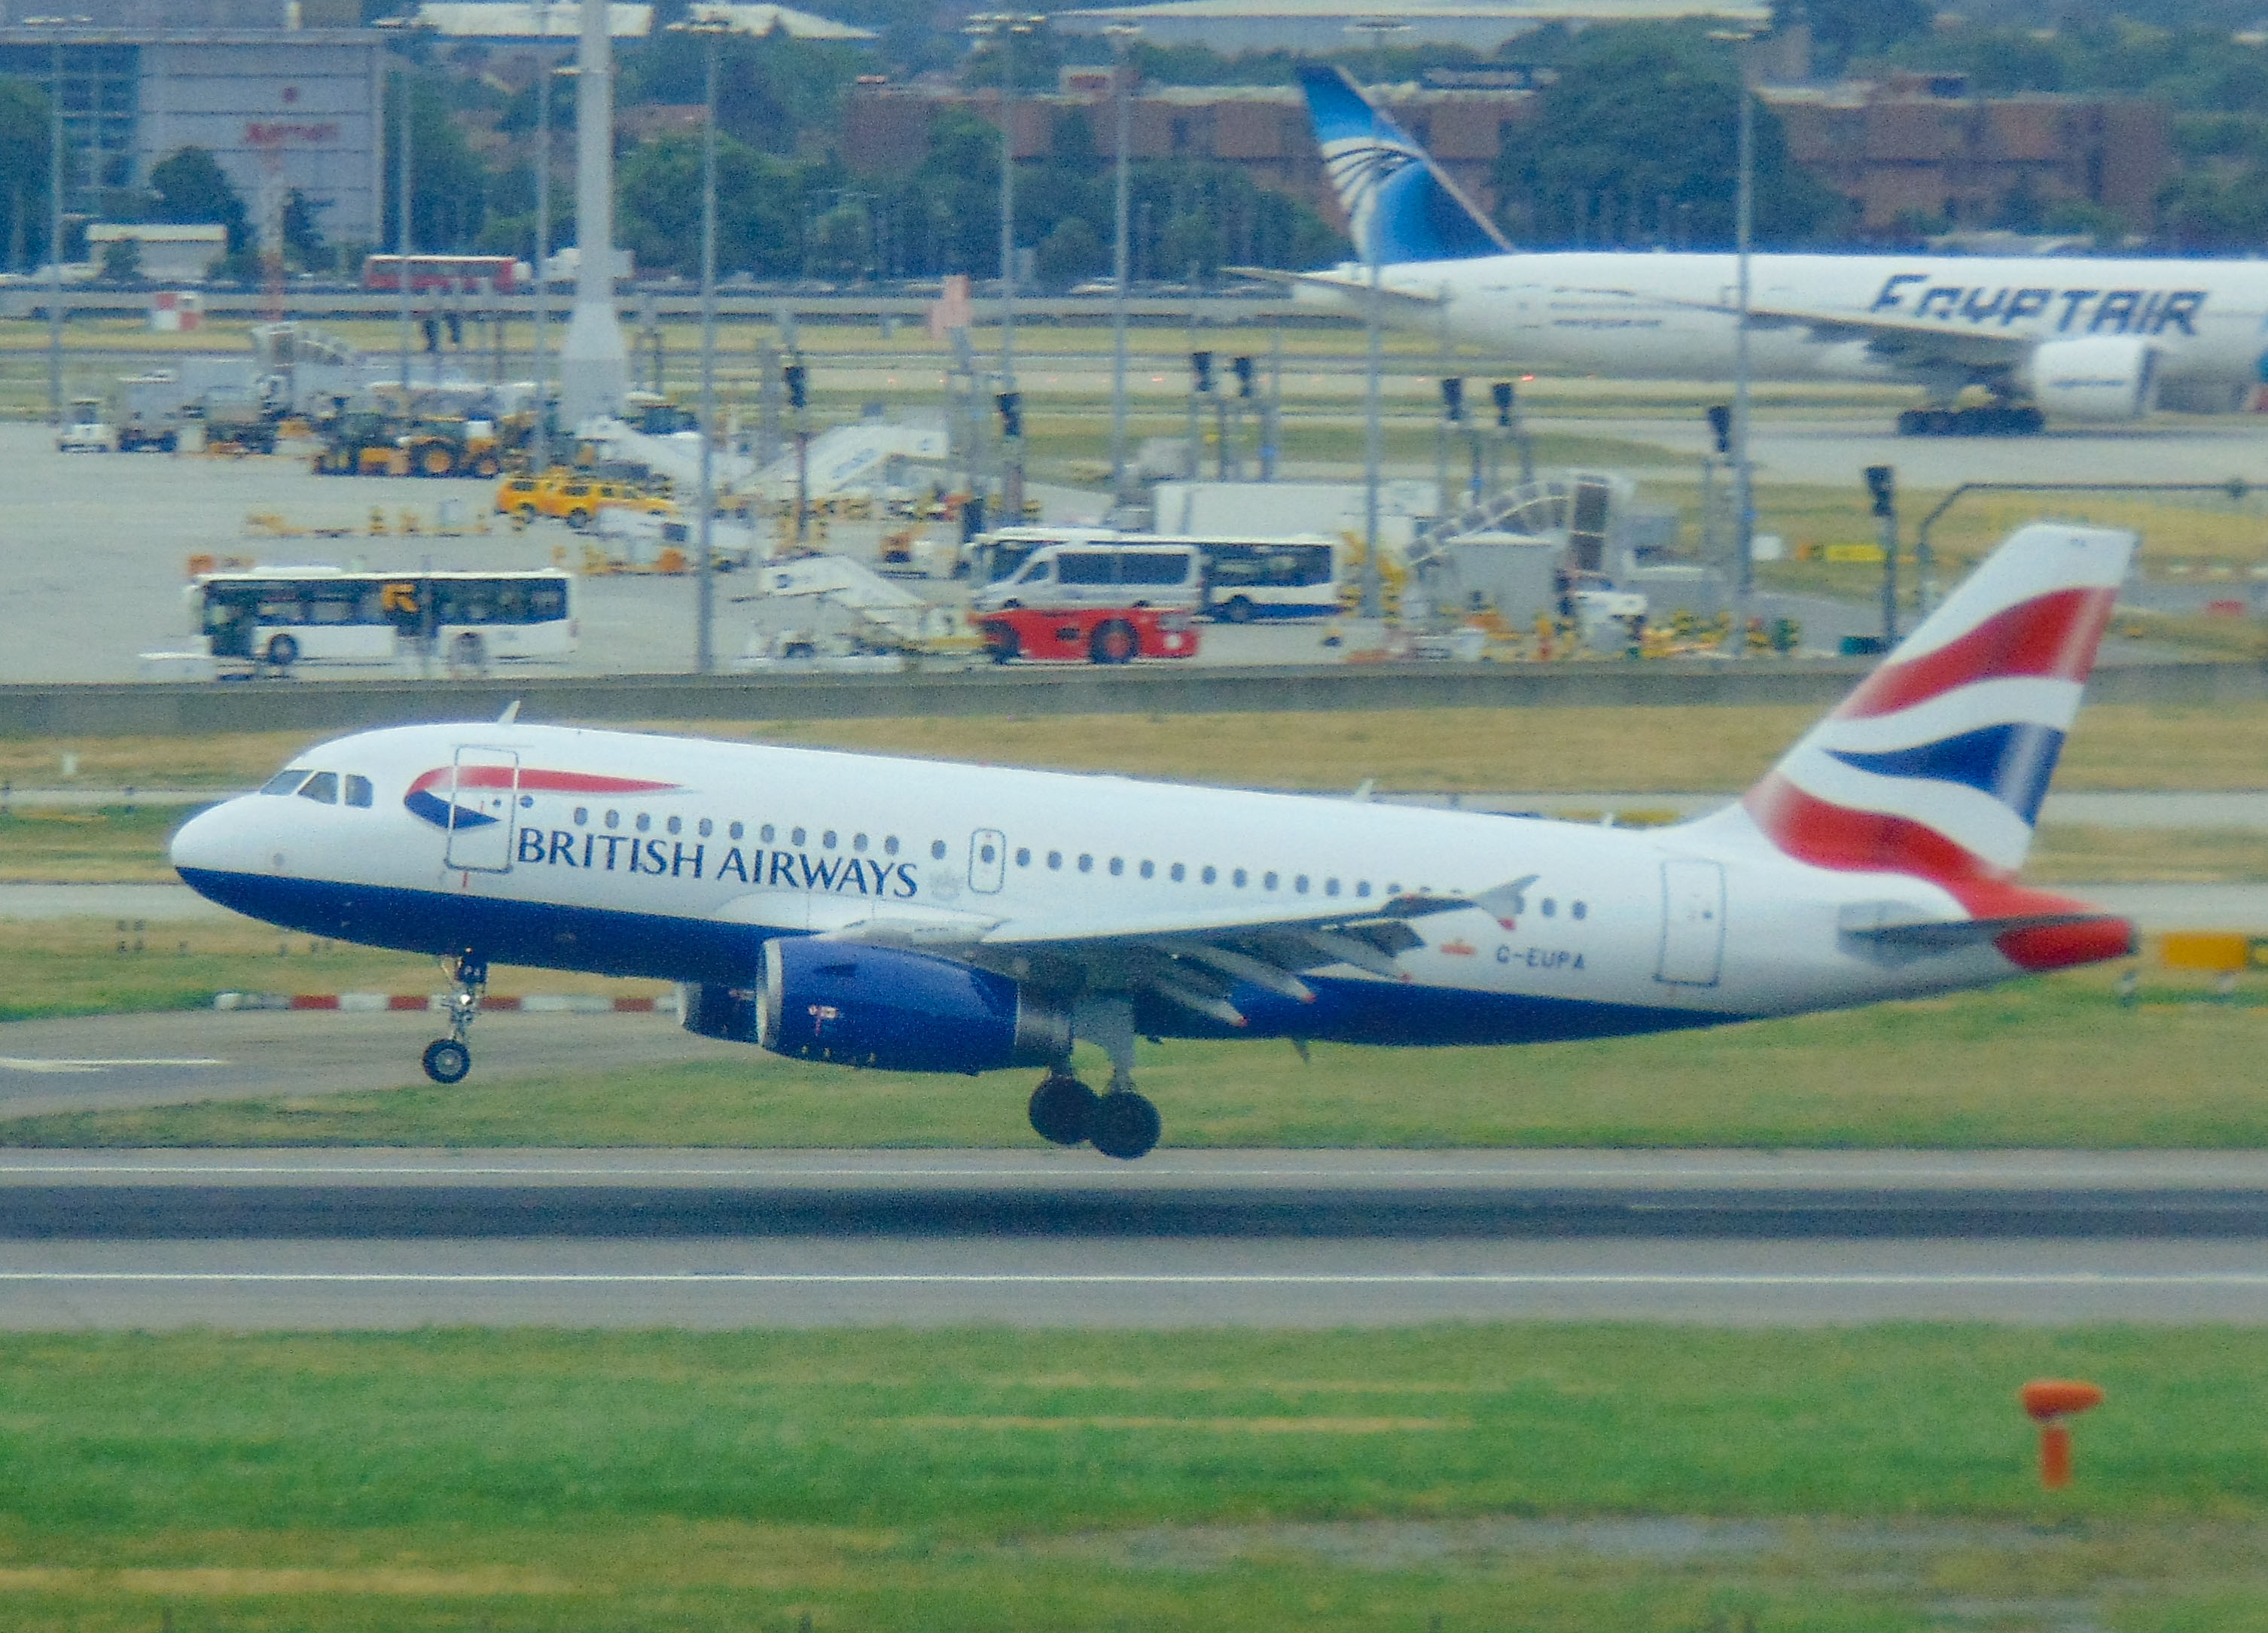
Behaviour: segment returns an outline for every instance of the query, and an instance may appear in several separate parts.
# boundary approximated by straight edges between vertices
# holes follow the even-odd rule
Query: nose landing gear
[[[443,967],[455,987],[450,999],[450,1036],[428,1043],[421,1058],[423,1070],[432,1081],[447,1086],[462,1081],[469,1073],[472,1061],[466,1038],[477,1014],[489,977],[486,960],[469,952],[443,959]]]

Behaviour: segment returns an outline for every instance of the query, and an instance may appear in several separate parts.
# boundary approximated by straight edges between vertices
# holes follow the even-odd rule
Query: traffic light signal
[[[1462,423],[1463,416],[1463,396],[1464,380],[1460,377],[1446,377],[1439,380],[1445,419],[1453,423]]]
[[[1895,514],[1895,467],[1888,466],[1871,466],[1865,468],[1864,474],[1867,485],[1872,498],[1872,514],[1877,518],[1889,518]]]
[[[1006,391],[997,394],[996,402],[1001,420],[1003,437],[1011,439],[1020,438],[1022,432],[1020,391]]]
[[[1716,453],[1720,456],[1728,455],[1731,422],[1731,409],[1727,405],[1712,405],[1706,410],[1706,417],[1713,437]]]
[[[1213,388],[1212,364],[1214,355],[1210,351],[1192,351],[1189,355],[1196,391],[1202,394],[1211,393]]]
[[[1511,382],[1497,382],[1491,385],[1491,394],[1496,410],[1498,427],[1507,430],[1512,427],[1515,399],[1515,385]]]
[[[784,365],[782,374],[789,403],[793,409],[802,411],[806,406],[806,366],[799,362],[792,362]]]
[[[1238,382],[1238,397],[1249,400],[1254,394],[1254,359],[1248,356],[1239,356],[1231,359],[1231,369]]]

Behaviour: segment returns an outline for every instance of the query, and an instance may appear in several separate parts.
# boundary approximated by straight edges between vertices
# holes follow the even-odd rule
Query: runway
[[[978,1322],[1051,1327],[1333,1326],[1535,1317],[1791,1326],[1896,1319],[2268,1322],[2268,1154],[1178,1152],[1120,1166],[1085,1152],[313,1151],[0,1152],[0,1328],[403,1328],[431,1324],[731,1328]]]

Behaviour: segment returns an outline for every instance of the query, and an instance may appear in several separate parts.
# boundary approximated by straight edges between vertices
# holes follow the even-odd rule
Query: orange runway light
[[[2072,1473],[2071,1433],[2062,1419],[2097,1406],[2105,1397],[2101,1387],[2080,1381],[2044,1379],[2029,1382],[2019,1390],[2019,1400],[2027,1414],[2041,1424],[2040,1476],[2043,1488],[2058,1490],[2069,1483]]]

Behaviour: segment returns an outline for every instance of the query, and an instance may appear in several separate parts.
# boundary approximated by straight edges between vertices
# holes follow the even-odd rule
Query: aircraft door
[[[1715,861],[1695,858],[1675,858],[1662,863],[1663,910],[1662,933],[1657,979],[1664,983],[1714,986],[1719,979],[1723,945],[1725,888],[1722,865]]]
[[[969,851],[968,882],[972,891],[981,894],[997,893],[1004,886],[1006,861],[1006,848],[1004,835],[998,829],[976,829],[972,835]]]
[[[518,803],[519,756],[515,751],[460,746],[457,752],[448,802],[450,813],[446,863],[451,870],[503,872],[512,864]]]

